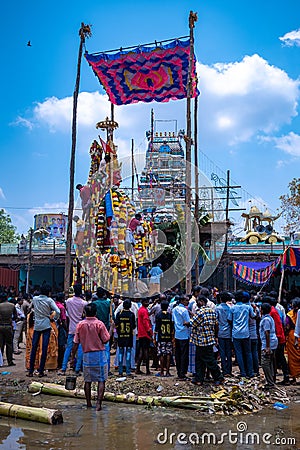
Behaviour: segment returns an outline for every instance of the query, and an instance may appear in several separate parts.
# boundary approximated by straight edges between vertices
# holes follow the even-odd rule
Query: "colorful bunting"
[[[300,272],[300,248],[292,247],[288,247],[281,256],[272,262],[251,262],[233,261],[233,276],[240,281],[253,285],[261,286],[269,281],[272,275],[276,270],[282,261],[283,270]]]
[[[259,286],[263,285],[269,281],[272,275],[279,265],[281,261],[281,257],[278,257],[275,261],[271,262],[251,262],[233,261],[233,276],[239,280],[248,284]]]
[[[150,102],[152,101],[163,102],[185,98],[187,97],[187,89],[190,47],[190,40],[175,40],[167,44],[153,47],[144,46],[135,48],[128,51],[122,51],[112,54],[106,53],[90,54],[85,52],[85,57],[107,93],[111,102],[117,105],[122,105],[139,102]],[[197,96],[196,81],[196,59],[193,57],[192,70],[192,86],[191,97]]]

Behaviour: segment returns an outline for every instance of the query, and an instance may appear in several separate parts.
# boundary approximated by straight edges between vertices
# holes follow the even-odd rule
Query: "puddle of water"
[[[24,434],[21,428],[15,427],[13,427],[13,426],[9,428],[7,437],[4,438],[0,447],[1,448],[9,450],[9,449],[14,450],[21,449],[19,450],[24,450],[26,449],[26,445],[22,443],[22,439],[24,435]],[[0,438],[2,438],[2,434],[1,425],[0,428]]]
[[[271,408],[257,414],[229,417],[212,415],[208,416],[200,416],[195,411],[161,408],[148,410],[144,407],[104,402],[102,412],[96,412],[95,409],[86,410],[84,400],[53,397],[42,395],[36,397],[29,397],[29,403],[33,406],[42,406],[50,408],[59,408],[63,410],[64,424],[55,426],[2,417],[0,421],[0,449],[47,450],[83,449],[85,447],[95,450],[118,449],[126,450],[179,449],[193,449],[199,443],[198,447],[215,450],[221,449],[232,450],[281,449],[292,450],[300,448],[300,404],[289,405],[288,409],[280,411]]]

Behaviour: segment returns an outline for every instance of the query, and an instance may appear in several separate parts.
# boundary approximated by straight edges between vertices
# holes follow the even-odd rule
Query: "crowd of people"
[[[131,298],[111,294],[98,287],[95,293],[87,292],[83,293],[81,285],[75,283],[66,299],[64,293],[51,294],[51,286],[44,284],[33,295],[25,294],[19,296],[14,292],[0,290],[0,365],[5,355],[8,367],[15,365],[14,356],[21,353],[20,342],[26,344],[25,363],[29,378],[35,376],[44,377],[46,370],[59,370],[58,375],[66,375],[68,370],[74,370],[77,375],[83,373],[87,406],[91,407],[91,382],[98,382],[98,395],[96,408],[100,411],[105,388],[105,381],[116,371],[119,376],[152,375],[159,377],[172,377],[175,366],[178,381],[200,385],[209,380],[220,386],[227,377],[253,378],[264,375],[266,389],[272,389],[277,382],[283,384],[296,383],[300,373],[300,351],[298,342],[300,334],[300,297],[295,297],[289,302],[278,303],[278,293],[274,291],[264,294],[253,291],[239,290],[233,293],[194,285],[191,294],[181,292],[179,288],[162,293],[157,292],[149,297],[143,297],[138,292]],[[281,370],[282,380],[278,379]],[[233,371],[235,365],[239,371]]]

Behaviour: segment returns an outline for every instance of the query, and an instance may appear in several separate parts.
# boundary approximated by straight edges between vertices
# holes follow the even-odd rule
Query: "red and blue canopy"
[[[263,285],[269,281],[272,275],[281,262],[281,258],[279,256],[275,261],[269,262],[251,262],[233,261],[233,276],[239,280],[248,284],[259,286]]]
[[[116,53],[97,53],[93,54],[85,53],[85,57],[97,77],[108,95],[111,102],[117,105],[122,105],[139,102],[153,102],[151,101],[163,102],[185,98],[187,97],[188,72],[189,67],[190,47],[190,40],[178,40],[178,39],[166,44],[161,44],[153,47],[145,46],[141,46],[134,48],[129,51],[120,51]],[[196,60],[194,56],[192,63],[192,80],[191,97],[197,96],[196,77]]]
[[[300,248],[288,247],[281,256],[274,261],[268,262],[257,262],[233,261],[233,276],[240,281],[253,285],[261,286],[269,281],[272,275],[282,262],[281,270],[288,271],[300,271]]]

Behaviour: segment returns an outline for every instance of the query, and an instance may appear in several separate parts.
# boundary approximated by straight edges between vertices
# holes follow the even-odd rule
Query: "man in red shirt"
[[[281,368],[283,375],[283,381],[279,384],[289,384],[289,372],[287,362],[284,353],[285,346],[286,340],[282,324],[279,313],[275,307],[277,300],[272,297],[268,296],[263,300],[271,305],[270,317],[271,316],[275,323],[275,329],[276,335],[278,339],[278,344],[277,348],[275,352],[274,365],[275,365],[274,370],[274,379],[276,376],[277,368]],[[275,378],[273,382],[276,382]]]
[[[142,224],[141,226],[141,221],[142,217],[141,214],[137,213],[134,218],[131,219],[126,230],[125,244],[125,248],[127,256],[128,256],[132,255],[134,258],[134,247],[136,244],[135,237],[134,239],[134,234],[142,235],[144,234],[144,230]]]
[[[145,297],[142,301],[142,305],[138,311],[138,334],[139,350],[137,358],[136,370],[135,374],[144,374],[140,369],[141,362],[144,360],[146,364],[146,376],[151,374],[149,366],[149,350],[152,337],[152,329],[149,314],[147,307],[149,306],[149,300]]]
[[[138,226],[140,226],[141,222],[140,222],[142,218],[141,214],[138,213],[134,215],[136,216],[130,220],[128,227],[132,232],[135,232]]]
[[[91,198],[91,190],[90,186],[86,185],[84,186],[80,184],[79,183],[76,187],[77,190],[79,190],[80,194],[81,201],[83,214],[82,212],[82,220],[86,221],[89,217],[90,210],[92,205]]]
[[[98,382],[97,397],[96,410],[100,411],[102,407],[102,402],[105,389],[105,382],[108,376],[108,365],[105,347],[105,344],[109,341],[114,329],[114,324],[112,321],[109,332],[108,332],[104,323],[96,318],[97,309],[95,303],[90,303],[85,306],[84,310],[86,315],[85,319],[77,324],[74,339],[74,346],[72,350],[72,356],[73,360],[80,343],[82,345],[83,353],[83,365],[84,389],[88,408],[92,407],[91,398],[91,382]]]

